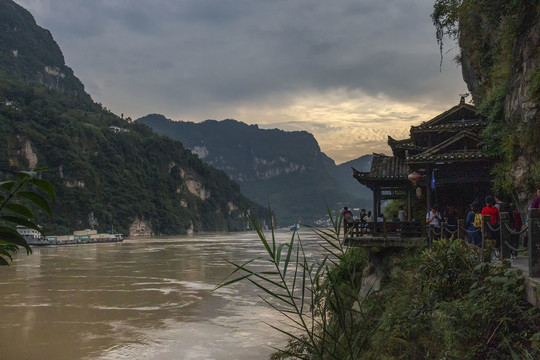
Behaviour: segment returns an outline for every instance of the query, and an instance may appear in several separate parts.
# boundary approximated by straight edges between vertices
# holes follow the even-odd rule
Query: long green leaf
[[[32,212],[25,206],[20,204],[13,203],[9,203],[5,205],[5,208],[13,212],[23,216],[26,218],[32,219],[34,216]]]
[[[34,185],[44,192],[51,198],[53,202],[56,200],[56,193],[54,188],[50,182],[46,180],[35,178],[33,178],[27,181],[30,183]]]
[[[5,190],[11,191],[11,190],[15,184],[15,182],[13,181],[3,181],[5,182],[0,182],[0,188],[7,189]]]
[[[40,195],[33,192],[26,191],[22,191],[17,193],[18,196],[29,200],[45,211],[50,215],[52,216],[52,212],[48,202]]]
[[[290,258],[291,258],[294,245],[294,233],[289,244],[288,252],[286,258],[283,270],[283,277],[285,278],[287,273],[289,262],[290,264]]]
[[[260,227],[253,219],[249,214],[248,216],[257,233],[260,240],[263,244],[268,253],[272,259],[276,258],[274,253],[270,247]]]
[[[0,239],[4,241],[5,243],[23,247],[26,249],[28,254],[32,253],[31,252],[31,249],[29,245],[22,235],[21,235],[17,232],[11,228],[4,226],[0,226]]]
[[[0,219],[20,225],[36,230],[42,234],[44,234],[43,233],[40,227],[32,222],[27,220],[26,218],[17,217],[13,216],[1,216]]]
[[[288,246],[290,244],[284,243],[282,244],[280,244],[277,250],[276,255],[276,266],[279,266],[281,258],[281,254],[284,246]]]

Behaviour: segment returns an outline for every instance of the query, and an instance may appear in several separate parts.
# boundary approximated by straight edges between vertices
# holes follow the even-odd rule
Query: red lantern
[[[422,174],[419,173],[415,171],[415,172],[410,173],[408,176],[408,178],[413,184],[414,185],[419,181],[422,179]]]

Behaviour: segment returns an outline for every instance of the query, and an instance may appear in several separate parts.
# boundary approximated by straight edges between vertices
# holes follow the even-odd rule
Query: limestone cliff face
[[[537,149],[537,143],[540,138],[539,122],[540,108],[539,87],[540,75],[540,19],[537,15],[539,6],[527,1],[519,2],[512,5],[507,4],[497,8],[500,13],[493,13],[492,5],[478,5],[464,0],[465,11],[460,15],[459,40],[461,55],[462,74],[475,103],[481,108],[484,103],[484,112],[489,113],[495,107],[489,104],[501,103],[502,107],[501,125],[509,129],[509,133],[498,134],[493,140],[502,146],[506,139],[510,139],[506,148],[502,149],[505,153],[500,160],[503,164],[497,171],[497,176],[508,178],[506,189],[511,190],[521,201],[526,202],[540,183],[538,167],[540,163],[540,153]]]

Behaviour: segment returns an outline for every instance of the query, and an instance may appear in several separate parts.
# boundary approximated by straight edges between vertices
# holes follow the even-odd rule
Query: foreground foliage
[[[272,359],[376,359],[540,359],[540,313],[525,301],[522,274],[511,270],[502,264],[493,264],[479,261],[478,250],[463,240],[436,240],[430,249],[399,250],[371,250],[367,252],[357,248],[344,249],[339,240],[341,220],[337,219],[330,230],[313,229],[321,239],[320,245],[326,252],[321,261],[310,263],[303,250],[302,242],[296,232],[286,244],[276,244],[274,232],[270,240],[257,228],[260,239],[268,254],[267,261],[273,266],[273,271],[256,270],[257,258],[242,264],[234,264],[236,278],[223,282],[220,286],[230,285],[238,281],[248,281],[263,291],[262,300],[286,318],[290,326],[276,329],[290,336],[287,346],[273,354]],[[381,289],[372,288],[367,276],[381,270],[385,275],[381,280]]]
[[[29,206],[40,209],[52,215],[49,201],[55,201],[56,196],[54,188],[49,182],[38,177],[43,169],[38,169],[30,172],[20,172],[15,180],[0,182],[0,265],[8,265],[12,258],[11,253],[17,252],[21,246],[26,250],[27,254],[31,254],[31,249],[25,238],[16,231],[16,226],[19,225],[42,232],[41,227],[34,223],[34,213]]]

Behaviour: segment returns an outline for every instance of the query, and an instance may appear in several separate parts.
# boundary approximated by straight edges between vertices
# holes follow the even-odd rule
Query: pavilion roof
[[[368,183],[375,180],[377,181],[386,180],[394,181],[398,180],[399,181],[403,180],[408,181],[407,176],[411,171],[403,158],[399,158],[392,156],[387,156],[383,154],[378,154],[374,153],[370,172],[360,172],[353,168],[353,176],[361,183],[366,185]]]
[[[411,126],[410,133],[430,131],[446,131],[469,130],[475,131],[477,129],[481,129],[486,125],[487,121],[477,114],[474,106],[462,102],[430,120],[422,123],[416,126]]]
[[[406,157],[406,163],[411,164],[446,161],[468,161],[483,160],[488,159],[481,150],[479,144],[481,141],[481,137],[473,133],[466,131],[462,131],[440,143],[418,154],[413,155]],[[468,146],[461,145],[463,144],[468,145]]]

